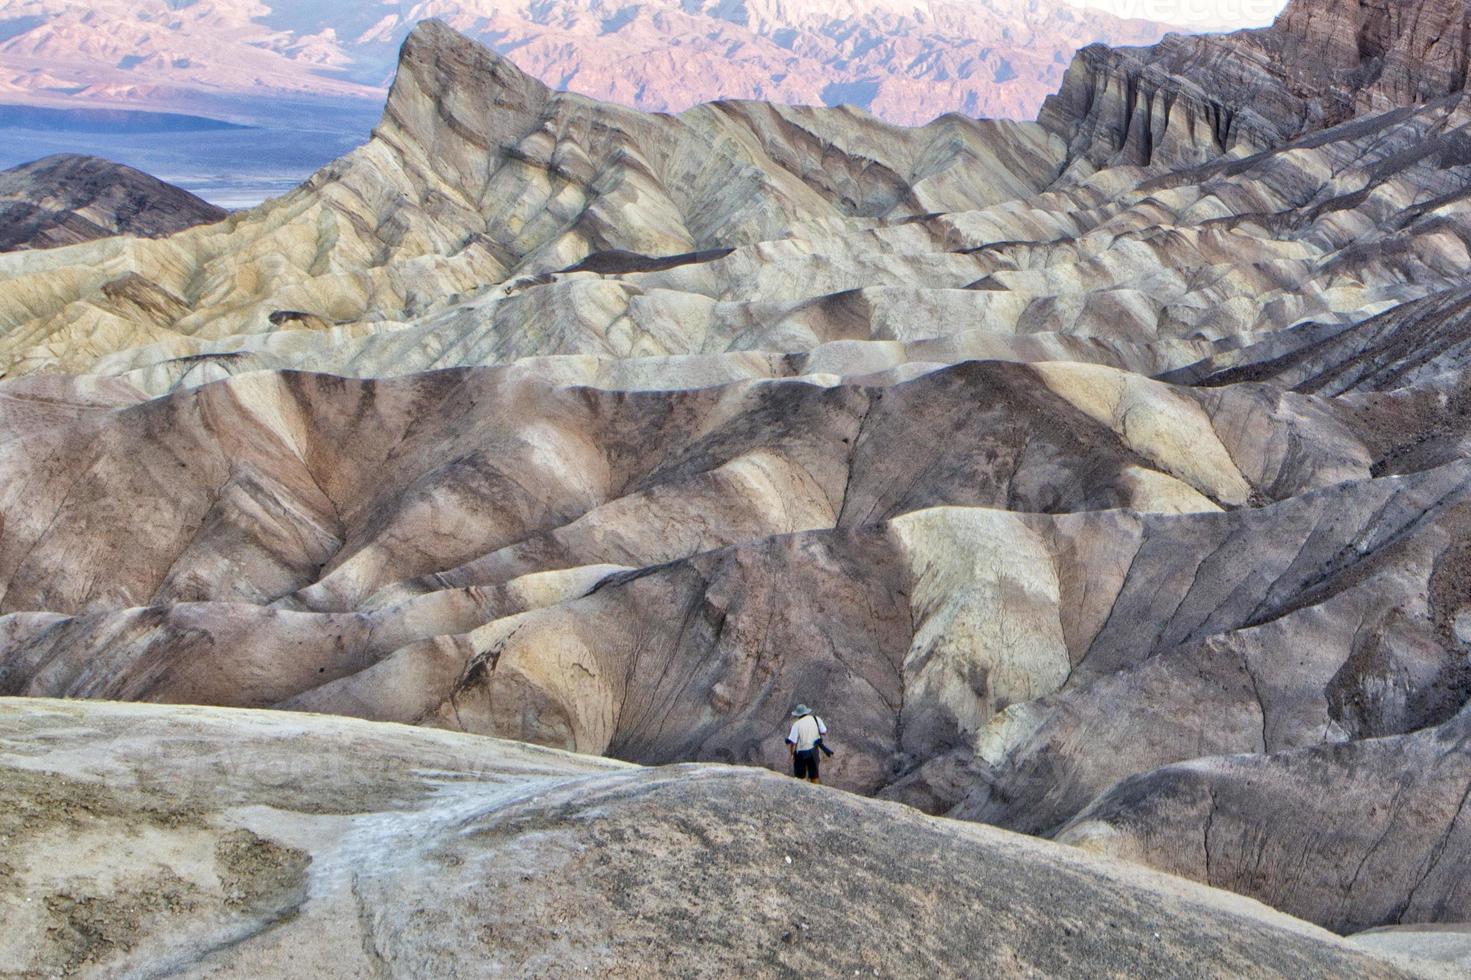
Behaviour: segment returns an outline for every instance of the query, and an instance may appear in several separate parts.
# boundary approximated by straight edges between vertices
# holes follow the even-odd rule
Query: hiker
[[[827,731],[824,721],[803,704],[799,704],[791,714],[795,719],[786,740],[793,763],[793,776],[806,779],[815,784],[819,783],[819,749],[829,755],[834,754],[821,743]]]

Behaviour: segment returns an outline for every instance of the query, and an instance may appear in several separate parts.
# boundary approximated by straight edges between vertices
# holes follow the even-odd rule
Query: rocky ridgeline
[[[1112,49],[1097,44],[1081,50],[1057,93],[1045,102],[1040,119],[1071,142],[1071,153],[1093,166],[1158,164],[1170,168],[1200,163],[1224,153],[1246,155],[1360,117],[1460,94],[1471,69],[1471,11],[1463,0],[1403,3],[1390,0],[1292,0],[1272,27],[1225,35],[1169,36],[1153,47]]]
[[[0,259],[0,693],[298,710],[444,729],[519,740],[634,762],[783,766],[780,730],[794,700],[817,704],[834,728],[831,784],[929,812],[1075,844],[1229,889],[1341,934],[1388,926],[1362,942],[1453,957],[1471,909],[1471,605],[1465,584],[1471,545],[1471,301],[1463,279],[1471,256],[1471,117],[1446,73],[1404,74],[1404,54],[1428,45],[1443,7],[1293,4],[1271,30],[1115,52],[1086,50],[1039,124],[946,119],[909,131],[855,113],[720,102],[669,118],[553,92],[489,51],[431,21],[409,38],[385,113],[371,141],[284,199],[159,240],[113,239]],[[901,852],[1010,840],[1033,866],[1056,869],[1059,852],[893,809],[712,768],[672,776],[617,774],[713,849],[716,788],[735,786],[750,813],[823,805],[892,830]],[[486,797],[447,803],[443,820],[488,819],[502,843],[573,816],[579,783],[551,811]],[[394,903],[327,872],[378,950],[422,950],[408,932],[381,933]],[[724,871],[698,884],[769,903],[756,829]],[[567,906],[566,956],[587,954],[586,916],[632,890],[617,872]],[[907,913],[878,885],[844,902],[839,936]],[[880,847],[824,867],[840,879],[860,863],[907,895],[900,859]],[[1065,882],[1046,894],[1055,952],[1075,921],[1096,940],[1093,907],[1057,912]],[[1304,54],[1324,36],[1356,37],[1357,69],[1319,65]],[[104,731],[86,728],[76,751],[151,781],[143,760],[110,756]],[[22,755],[44,741],[49,705],[13,705]],[[1083,973],[1097,965],[1015,946],[1016,961],[1046,972]],[[1224,970],[1301,973],[1263,944]],[[250,830],[339,869],[329,850],[263,824]],[[86,931],[43,901],[29,923]],[[1314,931],[1321,971],[1349,948]],[[1123,933],[1096,942],[1100,957],[1139,947]],[[159,710],[149,725],[186,726],[191,709]],[[1215,957],[1213,912],[1190,912]],[[739,920],[735,933],[770,939],[771,924]],[[529,970],[535,954],[510,943],[506,963]],[[63,895],[27,870],[28,896]],[[861,969],[820,940],[820,960]],[[1171,974],[1169,959],[1116,968]],[[65,884],[71,902],[112,899]],[[498,913],[464,913],[500,935]],[[449,864],[483,859],[446,844]],[[296,786],[292,807],[320,805]]]

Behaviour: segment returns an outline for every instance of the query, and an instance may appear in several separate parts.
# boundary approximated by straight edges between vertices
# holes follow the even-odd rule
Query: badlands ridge
[[[1434,964],[1369,957],[1364,948],[1455,955],[1471,912],[1471,333],[1467,2],[1293,1],[1272,29],[1080,54],[1035,124],[944,117],[921,129],[894,128],[862,112],[725,102],[657,116],[553,91],[436,21],[412,33],[374,138],[280,200],[160,239],[116,238],[0,258],[0,694],[215,706],[207,709],[5,700],[4,782],[28,865],[8,868],[0,902],[27,913],[39,969],[250,970],[285,954],[365,957],[389,970],[455,962],[473,929],[500,970],[530,973],[558,964],[668,971],[710,929],[691,970],[823,968],[931,972],[1178,974],[1190,956],[1241,974],[1389,975]],[[877,802],[711,763],[780,768],[785,714],[797,699],[816,704],[835,730],[829,782]],[[56,877],[67,838],[93,831],[104,850],[133,824],[151,828],[132,877]],[[822,920],[761,919],[816,880],[850,889]],[[1220,893],[1003,831],[1041,836],[1238,893],[1305,922]],[[453,730],[454,734],[222,708],[285,709]],[[806,879],[784,880],[785,857],[818,862]],[[493,736],[587,754],[570,756],[470,737]],[[355,759],[352,774],[323,771],[339,751]]]

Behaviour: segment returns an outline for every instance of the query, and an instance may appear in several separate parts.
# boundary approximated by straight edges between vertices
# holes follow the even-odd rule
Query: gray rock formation
[[[1233,974],[1385,978],[1447,975],[1428,962],[1381,958],[1254,902],[1047,842],[950,821],[757,772],[706,765],[643,769],[504,742],[339,719],[273,713],[0,699],[0,831],[6,838],[0,958],[23,973],[168,974],[192,977],[274,973],[483,975],[487,974],[784,975],[823,966],[835,974],[969,976],[981,971],[1057,976],[1175,977],[1206,960]]]
[[[94,157],[75,155],[56,155],[0,172],[0,251],[62,246],[117,235],[157,237],[224,218],[227,212],[191,194],[134,169]]]
[[[1177,166],[1202,162],[1221,153],[1245,154],[1272,148],[1293,138],[1345,122],[1450,96],[1459,97],[1468,80],[1471,9],[1464,0],[1292,0],[1272,27],[1223,35],[1169,35],[1153,47],[1112,49],[1095,44],[1078,53],[1057,94],[1046,101],[1040,118],[1052,129],[1071,139],[1072,153],[1093,166],[1112,164]]]
[[[1471,813],[1471,712],[1435,728],[1330,747],[1318,746],[1265,756],[1246,755],[1178,764],[1126,779],[1089,805],[1059,837],[1097,851],[1130,857],[1203,881],[1255,895],[1277,907],[1345,933],[1381,922],[1463,922],[1471,918]],[[1373,890],[1356,887],[1361,878],[1377,881]],[[1298,869],[1291,875],[1272,870],[1286,864]],[[1345,810],[1359,819],[1342,820]]]

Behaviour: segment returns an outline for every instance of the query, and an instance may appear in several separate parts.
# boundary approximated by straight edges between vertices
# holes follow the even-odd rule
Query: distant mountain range
[[[745,98],[797,104],[861,106],[892,122],[918,124],[952,110],[973,116],[1031,118],[1060,81],[1074,50],[1095,40],[1119,46],[1154,43],[1168,26],[1071,6],[1063,0],[715,0],[425,0],[416,3],[361,0],[96,0],[83,6],[72,0],[0,0],[0,103],[45,107],[134,108],[268,122],[275,102],[382,103],[400,45],[415,22],[434,16],[512,58],[524,70],[555,87],[656,111],[675,111],[718,98]]]

